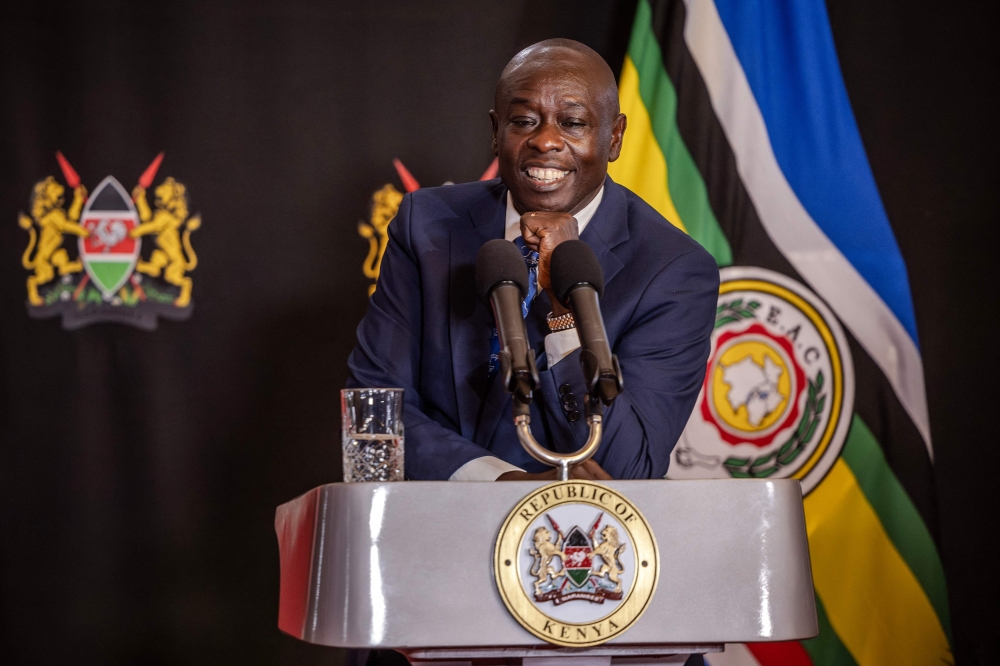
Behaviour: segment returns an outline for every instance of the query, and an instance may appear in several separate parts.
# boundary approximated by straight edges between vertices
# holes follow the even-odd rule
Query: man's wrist
[[[571,310],[558,301],[553,291],[550,288],[547,292],[552,308],[552,314],[555,318],[572,312]]]

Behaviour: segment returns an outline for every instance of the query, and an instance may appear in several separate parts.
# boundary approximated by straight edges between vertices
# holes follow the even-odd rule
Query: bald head
[[[520,51],[509,61],[502,72],[495,89],[494,109],[499,110],[509,102],[512,92],[525,80],[540,75],[562,75],[583,80],[587,83],[593,97],[601,107],[602,114],[610,123],[620,112],[616,79],[607,62],[593,49],[575,40],[554,38],[539,42]]]
[[[627,119],[620,112],[615,78],[608,64],[593,49],[572,40],[553,39],[538,43],[519,52],[504,69],[496,88],[494,109],[490,113],[493,135],[493,149],[498,158],[500,176],[512,197],[517,211],[567,212],[574,214],[594,198],[604,183],[609,162],[619,157]]]

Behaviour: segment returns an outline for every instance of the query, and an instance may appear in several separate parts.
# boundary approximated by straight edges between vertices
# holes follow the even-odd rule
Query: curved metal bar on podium
[[[586,418],[589,428],[588,438],[581,449],[571,454],[563,454],[548,450],[535,440],[530,430],[530,414],[519,414],[514,417],[515,426],[518,438],[524,449],[535,459],[558,469],[558,479],[564,481],[569,479],[569,471],[571,467],[583,463],[595,454],[601,442],[603,428],[601,415],[591,415]]]

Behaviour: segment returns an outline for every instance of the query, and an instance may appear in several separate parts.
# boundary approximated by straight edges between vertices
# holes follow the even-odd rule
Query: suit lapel
[[[492,314],[489,308],[478,301],[475,285],[475,260],[480,247],[489,240],[503,237],[504,232],[506,188],[499,184],[469,209],[468,216],[457,223],[450,233],[450,307],[449,318],[454,386],[462,436],[471,440],[476,430],[476,420],[486,388],[488,362],[492,327]]]
[[[608,177],[606,177],[604,194],[597,210],[580,237],[593,249],[603,271],[605,284],[609,284],[623,267],[623,263],[610,250],[629,239],[627,215],[627,203],[623,189]]]

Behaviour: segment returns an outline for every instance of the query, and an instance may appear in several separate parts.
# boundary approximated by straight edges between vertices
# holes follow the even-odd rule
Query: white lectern
[[[625,664],[683,662],[687,654],[721,651],[724,643],[797,640],[815,636],[818,631],[800,487],[796,480],[737,480],[673,481],[609,481],[605,485],[625,497],[642,513],[658,548],[659,570],[655,590],[640,618],[608,642],[590,648],[559,647],[534,636],[513,617],[500,594],[494,574],[497,534],[511,510],[543,484],[528,482],[464,483],[460,482],[338,483],[318,487],[278,508],[276,521],[281,567],[279,628],[309,643],[340,647],[400,650],[413,662],[500,660],[503,664],[519,658],[592,657],[587,662]]]

